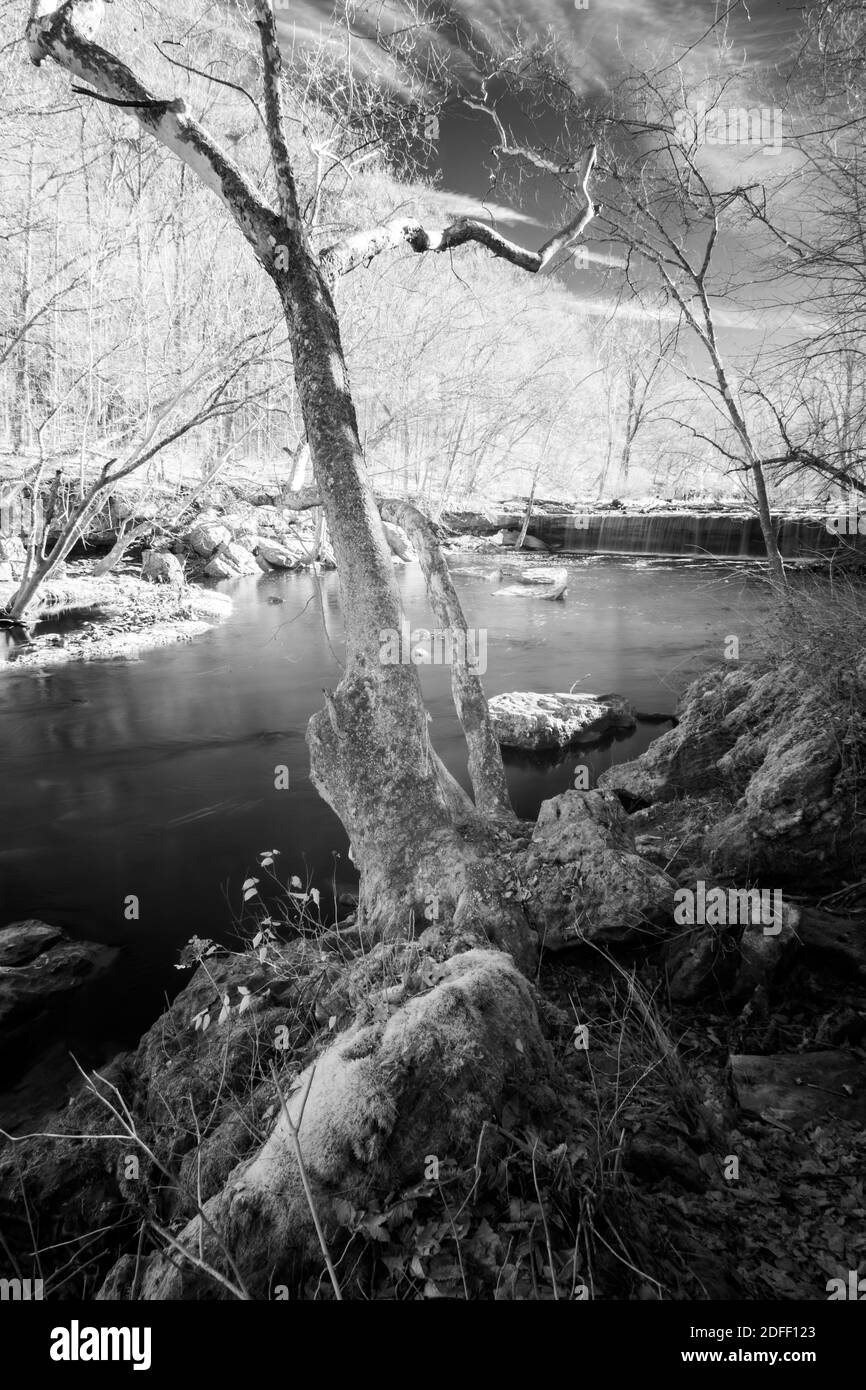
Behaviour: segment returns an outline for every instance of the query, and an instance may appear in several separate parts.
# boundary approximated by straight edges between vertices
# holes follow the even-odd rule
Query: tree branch
[[[323,504],[323,500],[317,487],[313,486],[303,487],[293,492],[286,494],[280,504],[286,509],[294,511],[304,511]]]
[[[159,101],[121,60],[83,35],[74,22],[74,4],[67,3],[53,14],[30,19],[26,32],[32,60],[37,66],[44,57],[51,57],[59,66],[94,89],[89,95],[116,105],[128,106],[141,126],[181,160],[220,198],[267,271],[274,276],[274,245],[281,233],[281,221],[238,167],[201,126],[181,108],[180,100]]]
[[[255,0],[255,22],[260,31],[263,63],[263,85],[266,126],[277,187],[280,210],[287,229],[296,236],[303,236],[303,225],[286,137],[282,95],[282,62],[271,0]]]
[[[427,230],[417,219],[396,219],[381,227],[356,233],[321,251],[320,258],[323,269],[334,277],[345,274],[362,265],[366,266],[377,254],[406,245],[416,253],[445,251],[475,241],[495,255],[530,273],[537,273],[546,267],[555,255],[581,236],[597,212],[589,193],[589,180],[598,154],[594,145],[586,158],[581,185],[583,204],[578,213],[534,253],[508,240],[487,224],[476,219],[458,218],[444,228]]]

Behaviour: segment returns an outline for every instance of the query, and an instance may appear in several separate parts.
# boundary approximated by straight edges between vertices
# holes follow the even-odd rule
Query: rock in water
[[[117,956],[117,949],[89,942],[72,940],[61,930],[33,920],[11,923],[0,931],[0,1036],[5,1047],[25,1029],[41,1025],[41,1020],[61,999],[111,964]]]
[[[177,557],[172,552],[146,549],[142,553],[142,563],[141,578],[150,582],[165,584],[181,587],[185,585],[185,578],[183,569]]]
[[[599,696],[583,693],[540,694],[529,692],[510,692],[493,697],[489,704],[494,733],[500,745],[532,751],[540,751],[596,741],[611,729],[633,729],[636,724],[635,710],[623,697],[613,694]]]
[[[240,572],[222,555],[216,553],[206,566],[204,572],[207,577],[220,580],[235,579],[240,577]]]
[[[0,969],[16,968],[31,961],[50,947],[63,939],[64,934],[60,928],[50,926],[37,920],[32,919],[10,924],[0,932]]]

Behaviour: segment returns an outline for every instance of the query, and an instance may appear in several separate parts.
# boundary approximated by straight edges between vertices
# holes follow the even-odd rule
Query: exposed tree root
[[[205,1205],[206,1216],[221,1240],[197,1216],[180,1235],[178,1243],[220,1271],[224,1241],[251,1292],[262,1297],[294,1256],[311,1257],[318,1248],[318,1238],[290,1130],[304,1111],[298,1139],[322,1229],[330,1235],[339,1228],[335,1199],[362,1206],[372,1193],[388,1193],[422,1178],[428,1158],[465,1160],[471,1155],[484,1122],[494,1118],[508,1091],[536,1088],[550,1076],[550,1054],[541,1033],[532,990],[506,954],[475,949],[451,958],[435,969],[438,978],[428,991],[412,996],[385,1020],[356,1024],[338,1038],[300,1078],[264,1146],[251,1161],[241,1165],[220,1194]],[[220,1297],[220,1286],[197,1264],[178,1260],[174,1250],[152,1260],[142,1283],[142,1299]]]

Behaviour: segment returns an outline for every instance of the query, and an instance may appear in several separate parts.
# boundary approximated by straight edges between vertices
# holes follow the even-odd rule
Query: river
[[[100,1008],[72,1022],[73,1034],[118,1046],[133,1041],[188,976],[173,969],[178,949],[194,934],[229,942],[235,935],[244,879],[255,872],[258,852],[276,849],[283,884],[292,873],[320,889],[324,905],[332,886],[350,890],[355,878],[342,826],[310,784],[304,735],[308,718],[322,703],[321,691],[339,682],[342,635],[337,576],[302,573],[273,574],[223,585],[235,602],[231,618],[195,641],[146,652],[136,661],[73,663],[40,671],[6,665],[0,677],[3,783],[0,852],[0,923],[33,916],[68,928],[73,934],[125,947]],[[722,658],[725,636],[736,635],[747,658],[759,592],[753,568],[729,563],[591,559],[572,560],[569,592],[564,602],[497,596],[491,577],[458,575],[457,582],[470,625],[486,636],[487,694],[510,690],[619,692],[642,710],[672,713],[681,687],[704,665]],[[593,778],[611,763],[634,757],[668,726],[641,722],[637,730],[552,765],[509,756],[508,779],[517,812],[532,818],[542,801],[573,784],[575,763],[588,763]],[[434,744],[455,776],[468,787],[464,746],[450,698],[448,668],[421,666]],[[435,627],[417,564],[396,572],[412,628]],[[468,554],[462,562],[492,571],[496,559]],[[277,790],[275,768],[287,767],[289,788]]]

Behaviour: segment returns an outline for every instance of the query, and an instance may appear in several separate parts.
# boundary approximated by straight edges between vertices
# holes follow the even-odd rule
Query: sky
[[[281,31],[288,42],[328,43],[343,53],[350,44],[354,69],[365,78],[375,72],[390,89],[408,94],[412,88],[406,70],[386,57],[376,34],[396,35],[412,21],[412,4],[438,21],[438,30],[430,40],[440,60],[468,95],[479,96],[480,76],[467,54],[468,40],[491,55],[507,52],[514,33],[533,40],[552,33],[566,58],[578,91],[600,101],[629,63],[682,61],[690,72],[701,71],[708,44],[692,49],[716,21],[722,20],[714,32],[730,41],[732,66],[742,63],[757,76],[779,60],[801,24],[802,7],[780,0],[686,0],[519,0],[443,0],[342,0],[352,36],[347,38],[345,23],[333,23],[333,0],[293,0],[277,10]],[[437,162],[447,188],[478,197],[486,193],[492,126],[484,114],[458,110],[441,120]],[[424,26],[413,29],[420,47],[424,47]]]
[[[353,69],[359,78],[376,78],[394,93],[408,98],[413,92],[411,72],[389,56],[382,35],[396,36],[410,23],[417,53],[427,44],[454,84],[472,98],[480,95],[481,78],[467,51],[474,48],[492,57],[509,51],[515,33],[530,41],[554,33],[560,54],[565,55],[573,86],[589,103],[602,105],[628,67],[651,71],[680,62],[688,78],[698,79],[714,61],[717,41],[727,45],[729,69],[745,74],[735,93],[745,107],[767,103],[767,81],[781,80],[782,68],[802,23],[803,8],[784,0],[576,0],[398,0],[337,0],[346,21],[334,23],[334,0],[274,0],[283,44],[329,44],[342,53],[350,50]],[[442,181],[444,208],[477,216],[484,208],[502,233],[533,249],[543,244],[562,218],[556,183],[544,176],[526,176],[518,188],[494,179],[496,131],[488,117],[452,101],[440,118],[428,170]],[[561,273],[563,286],[581,298],[586,312],[606,314],[617,291],[617,246],[589,242],[588,259],[576,268],[568,262]],[[720,322],[742,347],[791,326],[789,308],[774,309],[755,290],[752,309],[720,308]],[[760,153],[735,147],[706,146],[705,159],[724,187],[738,181],[737,162],[749,158],[748,179],[776,176],[794,152],[784,149],[761,168]],[[500,111],[517,138],[552,144],[558,135],[558,117],[539,115],[531,128],[515,104],[502,103]],[[438,21],[433,31],[422,22],[429,16]]]

